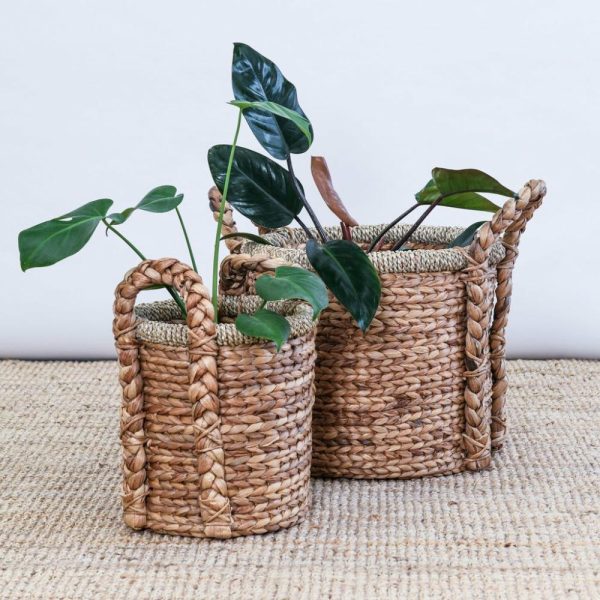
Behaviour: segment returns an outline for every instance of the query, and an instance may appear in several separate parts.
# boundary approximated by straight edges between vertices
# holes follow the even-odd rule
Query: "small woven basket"
[[[362,335],[345,309],[334,298],[321,316],[317,333],[316,398],[313,416],[313,475],[358,478],[408,478],[483,469],[491,465],[492,451],[502,446],[506,429],[504,404],[507,385],[505,366],[505,331],[510,304],[511,279],[521,234],[546,193],[544,181],[531,180],[481,228],[469,248],[446,248],[462,229],[451,227],[420,227],[411,238],[412,251],[392,252],[388,250],[407,232],[409,225],[398,225],[386,235],[383,250],[369,255],[380,275],[382,286],[381,304],[368,332]],[[257,275],[289,263],[310,268],[304,249],[306,235],[303,230],[288,228],[264,235],[275,246],[228,240],[230,253],[221,266],[221,293],[233,295],[252,293]],[[383,226],[353,227],[353,240],[365,246],[382,230]],[[236,231],[230,207],[226,213],[226,233]],[[211,209],[216,210],[220,197],[215,187],[209,193]],[[328,236],[340,239],[340,229],[327,227]]]
[[[287,317],[292,334],[278,353],[273,344],[243,336],[231,321],[238,312],[256,311],[260,299],[244,297],[223,299],[220,310],[223,323],[215,326],[213,307],[200,277],[190,268],[173,259],[145,261],[128,273],[116,290],[113,327],[119,359],[122,391],[121,434],[123,453],[123,502],[125,523],[135,529],[150,529],[158,532],[199,537],[224,538],[275,531],[298,523],[308,511],[311,458],[311,414],[314,398],[315,327],[310,306],[296,302],[268,303],[268,307]],[[188,311],[187,324],[180,321],[182,315],[173,301],[134,306],[138,291],[157,285],[175,286],[184,299]]]

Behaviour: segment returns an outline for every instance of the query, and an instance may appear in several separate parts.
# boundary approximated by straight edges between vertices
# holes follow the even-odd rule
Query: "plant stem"
[[[198,272],[197,266],[191,245],[187,231],[182,217],[178,207],[176,207],[175,210],[181,226],[187,246],[194,271]]]
[[[214,246],[213,263],[212,298],[214,310],[214,317],[215,323],[218,323],[218,278],[220,241],[225,208],[227,201],[227,197],[231,174],[234,156],[241,124],[242,110],[239,110],[236,128],[225,177],[222,193],[222,197],[219,212]]]
[[[391,250],[398,250],[409,240],[412,235],[420,225],[425,219],[432,211],[444,198],[444,196],[440,196],[439,198],[434,201],[414,224],[407,232],[402,239],[397,242]]]
[[[388,232],[390,230],[407,216],[418,207],[422,205],[416,203],[412,206],[384,228],[382,232],[373,240],[367,252],[372,252],[378,244]]]
[[[291,155],[288,155],[286,160],[290,176],[297,193],[301,199],[303,204],[315,226],[321,238],[324,243],[328,241],[328,238],[316,215],[307,201],[305,196],[297,181],[295,176],[291,159]]]
[[[295,218],[296,221],[306,233],[308,239],[314,239],[314,237],[309,229],[303,221],[297,216]]]
[[[126,245],[130,247],[137,256],[142,260],[146,260],[146,258],[137,247],[124,236],[105,219],[101,219],[104,225],[122,240]],[[187,312],[186,307],[182,299],[176,291],[171,286],[164,286],[167,290],[180,309],[184,318],[187,318]]]

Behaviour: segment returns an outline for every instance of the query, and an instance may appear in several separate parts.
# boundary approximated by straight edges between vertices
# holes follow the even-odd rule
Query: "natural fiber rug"
[[[0,598],[125,598],[249,600],[253,599],[452,598],[600,598],[600,361],[516,361],[510,363],[510,441],[496,457],[493,471],[409,481],[314,480],[312,513],[308,521],[295,528],[274,534],[226,541],[210,541],[132,532],[121,523],[118,424],[119,392],[114,362],[34,362],[2,361],[0,365]]]

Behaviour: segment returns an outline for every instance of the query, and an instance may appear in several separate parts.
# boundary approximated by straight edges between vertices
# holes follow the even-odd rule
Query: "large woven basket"
[[[220,538],[268,532],[288,527],[300,521],[308,511],[311,456],[311,411],[314,399],[315,328],[310,307],[297,302],[269,303],[268,307],[286,316],[291,326],[291,337],[278,353],[273,344],[245,337],[236,330],[231,320],[237,313],[257,309],[259,298],[230,298],[221,303],[222,324],[215,326],[209,294],[197,273],[172,258],[144,262],[127,274],[116,290],[114,329],[120,367],[120,381],[123,391],[121,434],[123,453],[123,503],[125,523],[136,530],[146,528],[163,533]],[[187,306],[187,325],[180,321],[181,313],[173,301],[134,306],[139,291],[154,285],[172,285],[180,292]]]
[[[316,398],[313,416],[313,475],[360,478],[408,478],[483,469],[491,465],[492,451],[501,447],[506,432],[505,399],[507,384],[505,365],[505,331],[510,304],[512,274],[521,234],[546,193],[544,181],[530,181],[482,227],[469,248],[446,248],[462,228],[422,227],[411,238],[412,251],[390,252],[391,246],[407,232],[409,225],[400,225],[390,231],[382,251],[369,254],[382,279],[382,302],[368,332],[363,336],[346,311],[334,298],[321,317],[317,335]],[[275,246],[229,240],[231,254],[222,263],[221,293],[233,295],[252,292],[256,276],[287,262],[310,268],[303,247],[307,238],[303,230],[287,228],[265,235]],[[384,226],[354,227],[353,240],[366,245]],[[208,193],[214,210],[220,199],[215,187]],[[228,232],[236,231],[230,208],[226,215]],[[340,238],[339,227],[327,229],[330,238]]]

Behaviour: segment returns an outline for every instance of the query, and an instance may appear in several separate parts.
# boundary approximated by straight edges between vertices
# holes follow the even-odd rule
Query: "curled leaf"
[[[317,188],[323,199],[331,211],[339,218],[341,222],[350,227],[358,226],[358,222],[351,216],[334,188],[328,166],[324,157],[318,156],[311,156],[311,171]]]

